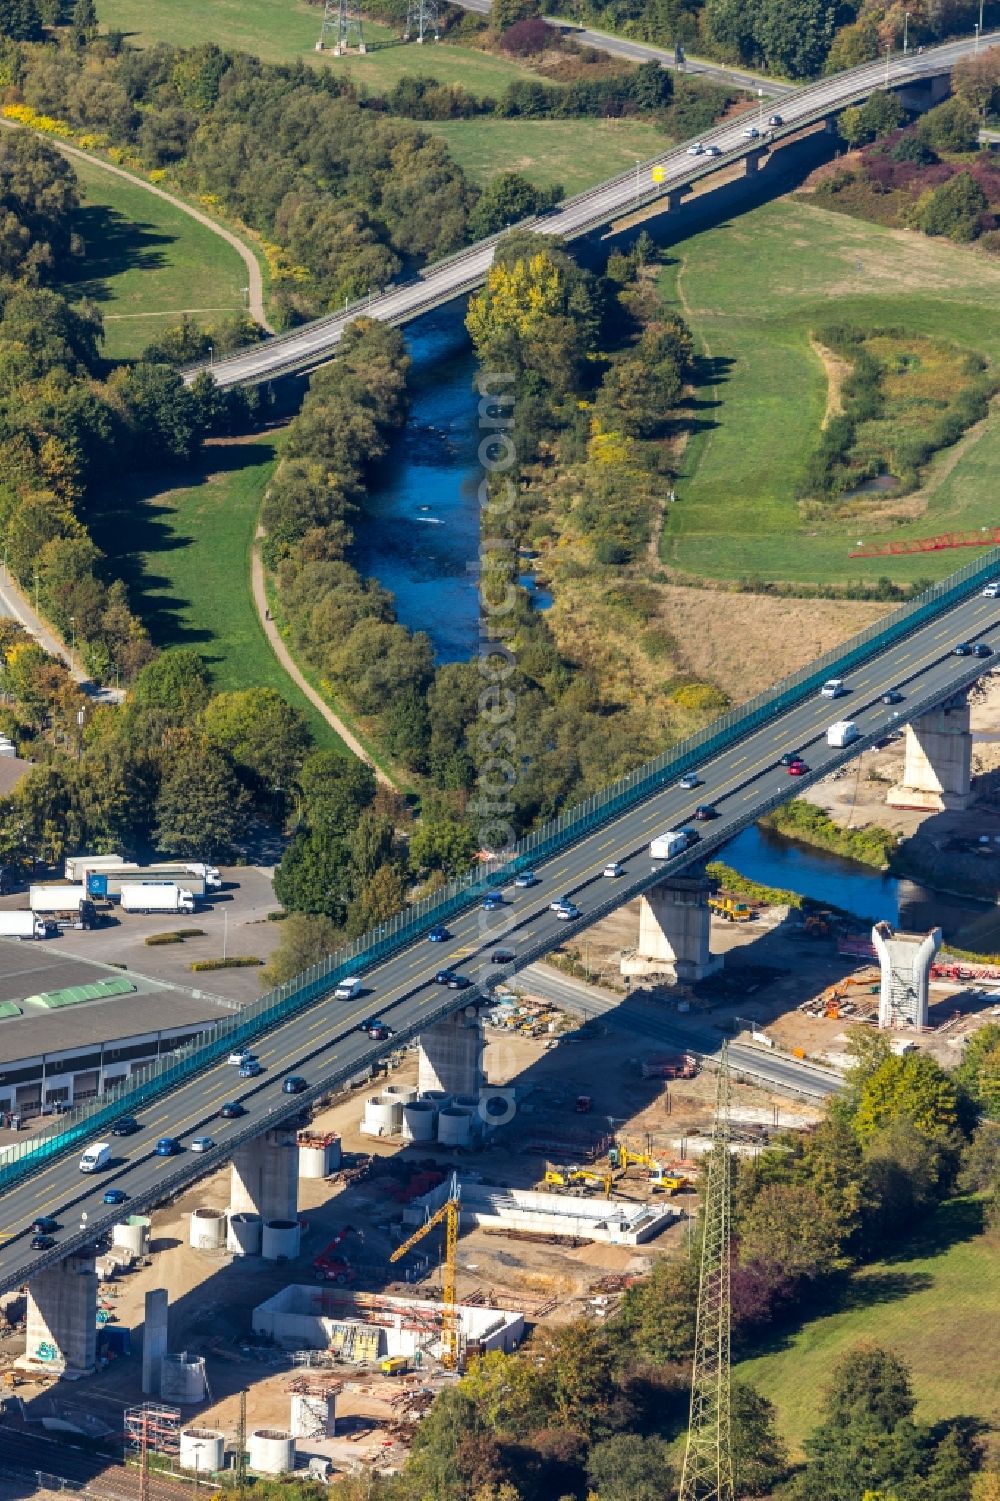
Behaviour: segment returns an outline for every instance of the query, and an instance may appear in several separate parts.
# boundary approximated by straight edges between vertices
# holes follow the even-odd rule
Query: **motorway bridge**
[[[928,84],[977,48],[972,38],[950,42],[919,54],[915,51],[863,65],[783,95],[778,103],[782,124],[769,128],[766,122],[774,102],[711,128],[699,138],[703,146],[717,148],[720,155],[692,155],[687,144],[670,149],[659,156],[563,202],[557,210],[519,226],[574,240],[664,196],[677,198],[697,182],[743,160],[752,171],[769,145],[839,113],[845,106],[862,100],[878,89]],[[260,384],[287,374],[304,374],[330,359],[347,324],[363,312],[401,326],[433,308],[474,291],[485,280],[499,236],[492,236],[442,261],[435,262],[410,282],[397,284],[344,310],[262,343],[251,350],[186,372],[188,383],[203,369],[209,369],[219,387]],[[981,39],[983,48],[1000,42],[1000,31]],[[752,126],[761,130],[761,139],[749,139],[744,132]]]
[[[176,1059],[165,1060],[23,1145],[20,1157],[0,1165],[0,1293],[111,1227],[121,1213],[102,1206],[103,1191],[112,1184],[126,1189],[131,1213],[150,1207],[229,1158],[235,1146],[282,1122],[358,1074],[360,1068],[511,978],[561,942],[663,879],[701,861],[765,813],[898,727],[968,688],[992,663],[953,652],[958,641],[985,641],[1000,650],[1000,600],[981,595],[983,582],[1000,569],[998,548],[867,631],[523,841],[502,867],[472,873],[305,975],[219,1025]],[[652,835],[690,820],[697,803],[708,799],[719,811],[700,844],[654,870],[647,851]],[[79,1174],[80,1145],[105,1135],[110,1121],[125,1110],[141,1113],[141,1132],[121,1140],[118,1164],[95,1180]],[[211,1152],[162,1159],[152,1151],[158,1137],[170,1133],[184,1144],[208,1130],[218,1144]],[[266,1068],[262,1078],[243,1082],[225,1060],[232,1045],[251,1041]],[[55,1249],[32,1252],[28,1224],[38,1214],[54,1215],[64,1226]],[[844,751],[826,744],[827,725],[841,716],[855,720],[863,738]],[[366,994],[350,1003],[332,998],[333,985],[347,973],[363,974]],[[376,1013],[396,1029],[394,1042],[373,1044],[358,1023]],[[447,964],[466,972],[474,986],[454,992],[435,983],[435,973]],[[849,694],[834,704],[818,695],[819,686],[831,674],[845,678]],[[581,910],[579,921],[567,925],[550,908],[550,901],[570,894]],[[790,778],[779,759],[787,751],[801,752],[812,770],[805,778]],[[305,1076],[309,1088],[295,1097],[282,1093],[282,1081],[291,1071]],[[506,903],[494,914],[481,910],[482,894],[502,886]],[[241,1120],[220,1121],[217,1110],[235,1097],[248,1109]],[[522,890],[512,884],[518,870],[535,869],[539,884]],[[622,861],[626,872],[618,882],[602,879],[601,870],[612,860]],[[678,785],[681,775],[696,766],[703,786],[687,792]],[[510,965],[490,962],[499,939],[517,955]],[[430,944],[427,934],[435,923],[447,924],[447,941]],[[898,707],[886,706],[881,697],[890,688],[903,693]]]

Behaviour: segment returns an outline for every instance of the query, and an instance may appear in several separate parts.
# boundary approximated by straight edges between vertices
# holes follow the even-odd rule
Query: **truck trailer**
[[[182,865],[160,867],[154,866],[91,870],[86,877],[87,890],[90,897],[100,900],[114,900],[120,898],[122,889],[126,884],[177,884],[191,891],[196,898],[204,898],[206,891],[206,882],[203,876],[193,874]]]
[[[650,856],[653,861],[667,860],[679,854],[688,848],[688,836],[682,831],[669,831],[654,838],[650,845]]]
[[[85,887],[79,883],[62,885],[50,884],[31,885],[29,889],[29,905],[33,914],[57,923],[67,923],[87,929],[98,926],[98,917],[92,900],[88,897]]]
[[[70,882],[86,882],[87,877],[91,871],[102,869],[121,869],[136,868],[134,864],[124,860],[122,856],[114,854],[102,855],[83,854],[66,857],[64,868],[65,879]]]
[[[191,891],[180,886],[175,882],[147,882],[143,883],[127,883],[122,886],[120,896],[122,910],[131,913],[193,913],[196,907],[195,898]]]
[[[849,720],[841,720],[830,725],[827,732],[827,744],[832,747],[839,748],[844,748],[860,738],[860,732],[856,724]]]
[[[29,910],[0,912],[0,937],[27,940],[43,939],[50,933],[50,927],[44,918]]]

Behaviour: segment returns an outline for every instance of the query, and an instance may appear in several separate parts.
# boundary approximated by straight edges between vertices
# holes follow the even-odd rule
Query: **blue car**
[[[167,1136],[159,1139],[156,1144],[155,1150],[155,1154],[162,1157],[170,1157],[181,1151],[180,1144],[176,1138]]]
[[[483,911],[490,912],[498,910],[502,908],[504,904],[502,893],[494,891],[486,894],[483,899],[481,906]]]
[[[124,1190],[117,1188],[110,1188],[104,1193],[103,1202],[108,1205],[120,1205],[126,1202],[128,1196]]]
[[[439,943],[447,941],[451,936],[447,929],[442,925],[437,925],[432,928],[428,934],[428,940],[433,943]]]
[[[244,1078],[253,1078],[259,1075],[263,1072],[262,1065],[254,1058],[243,1063],[239,1069],[239,1077]]]

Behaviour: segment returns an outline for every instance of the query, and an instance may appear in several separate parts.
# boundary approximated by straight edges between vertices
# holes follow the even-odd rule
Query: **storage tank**
[[[179,1463],[182,1468],[209,1475],[223,1470],[225,1461],[225,1440],[223,1435],[214,1429],[193,1427],[181,1429],[179,1439]]]
[[[130,1215],[127,1220],[113,1225],[112,1236],[112,1244],[126,1250],[137,1256],[145,1256],[148,1251],[151,1221],[148,1217],[139,1215]]]
[[[262,1229],[262,1248],[261,1253],[264,1259],[277,1262],[291,1260],[299,1256],[301,1227],[297,1221],[287,1220],[270,1220],[264,1222]]]
[[[417,1098],[418,1092],[415,1085],[395,1084],[389,1084],[384,1089],[382,1095],[383,1100],[391,1099],[396,1101],[403,1107]]]
[[[431,1102],[424,1100],[415,1100],[403,1106],[402,1132],[404,1137],[416,1142],[432,1142],[435,1137],[438,1111]]]
[[[221,1251],[226,1245],[227,1234],[226,1216],[224,1211],[213,1208],[197,1208],[190,1214],[189,1225],[189,1243],[191,1247],[205,1251]]]
[[[250,1212],[238,1212],[229,1215],[226,1244],[228,1250],[238,1256],[259,1255],[261,1250],[262,1220],[260,1215]]]
[[[482,1125],[479,1108],[480,1103],[479,1096],[460,1095],[455,1097],[452,1104],[452,1108],[468,1115],[470,1122],[470,1127],[474,1135],[481,1131]]]
[[[205,1400],[207,1389],[204,1358],[189,1355],[187,1351],[174,1354],[165,1354],[162,1359],[161,1369],[160,1396],[164,1401],[184,1405],[195,1405]]]
[[[264,1428],[252,1430],[249,1437],[249,1467],[260,1474],[278,1475],[295,1471],[295,1440],[289,1433],[283,1430]]]
[[[376,1096],[366,1099],[364,1117],[361,1128],[363,1133],[378,1136],[390,1136],[400,1132],[402,1121],[402,1106],[391,1098],[387,1099],[383,1096]]]
[[[293,1438],[306,1440],[335,1437],[336,1392],[331,1390],[325,1392],[303,1393],[293,1393],[291,1399],[290,1427]]]
[[[324,1179],[341,1166],[341,1139],[335,1135],[318,1135],[308,1132],[300,1132],[298,1136],[299,1156],[299,1177],[307,1179]]]
[[[452,1103],[452,1097],[447,1091],[436,1089],[429,1089],[418,1093],[418,1099],[434,1105],[439,1110],[446,1108]]]
[[[438,1113],[438,1141],[440,1145],[457,1146],[469,1145],[471,1139],[471,1119],[468,1113],[451,1105]]]

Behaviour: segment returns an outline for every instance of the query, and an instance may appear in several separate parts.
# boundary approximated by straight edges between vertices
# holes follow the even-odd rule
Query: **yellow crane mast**
[[[453,1174],[449,1188],[449,1198],[390,1255],[390,1264],[398,1261],[440,1223],[445,1222],[445,1250],[442,1303],[442,1364],[451,1371],[457,1367],[459,1352],[459,1329],[456,1288],[457,1280],[457,1252],[460,1204],[457,1176]]]

